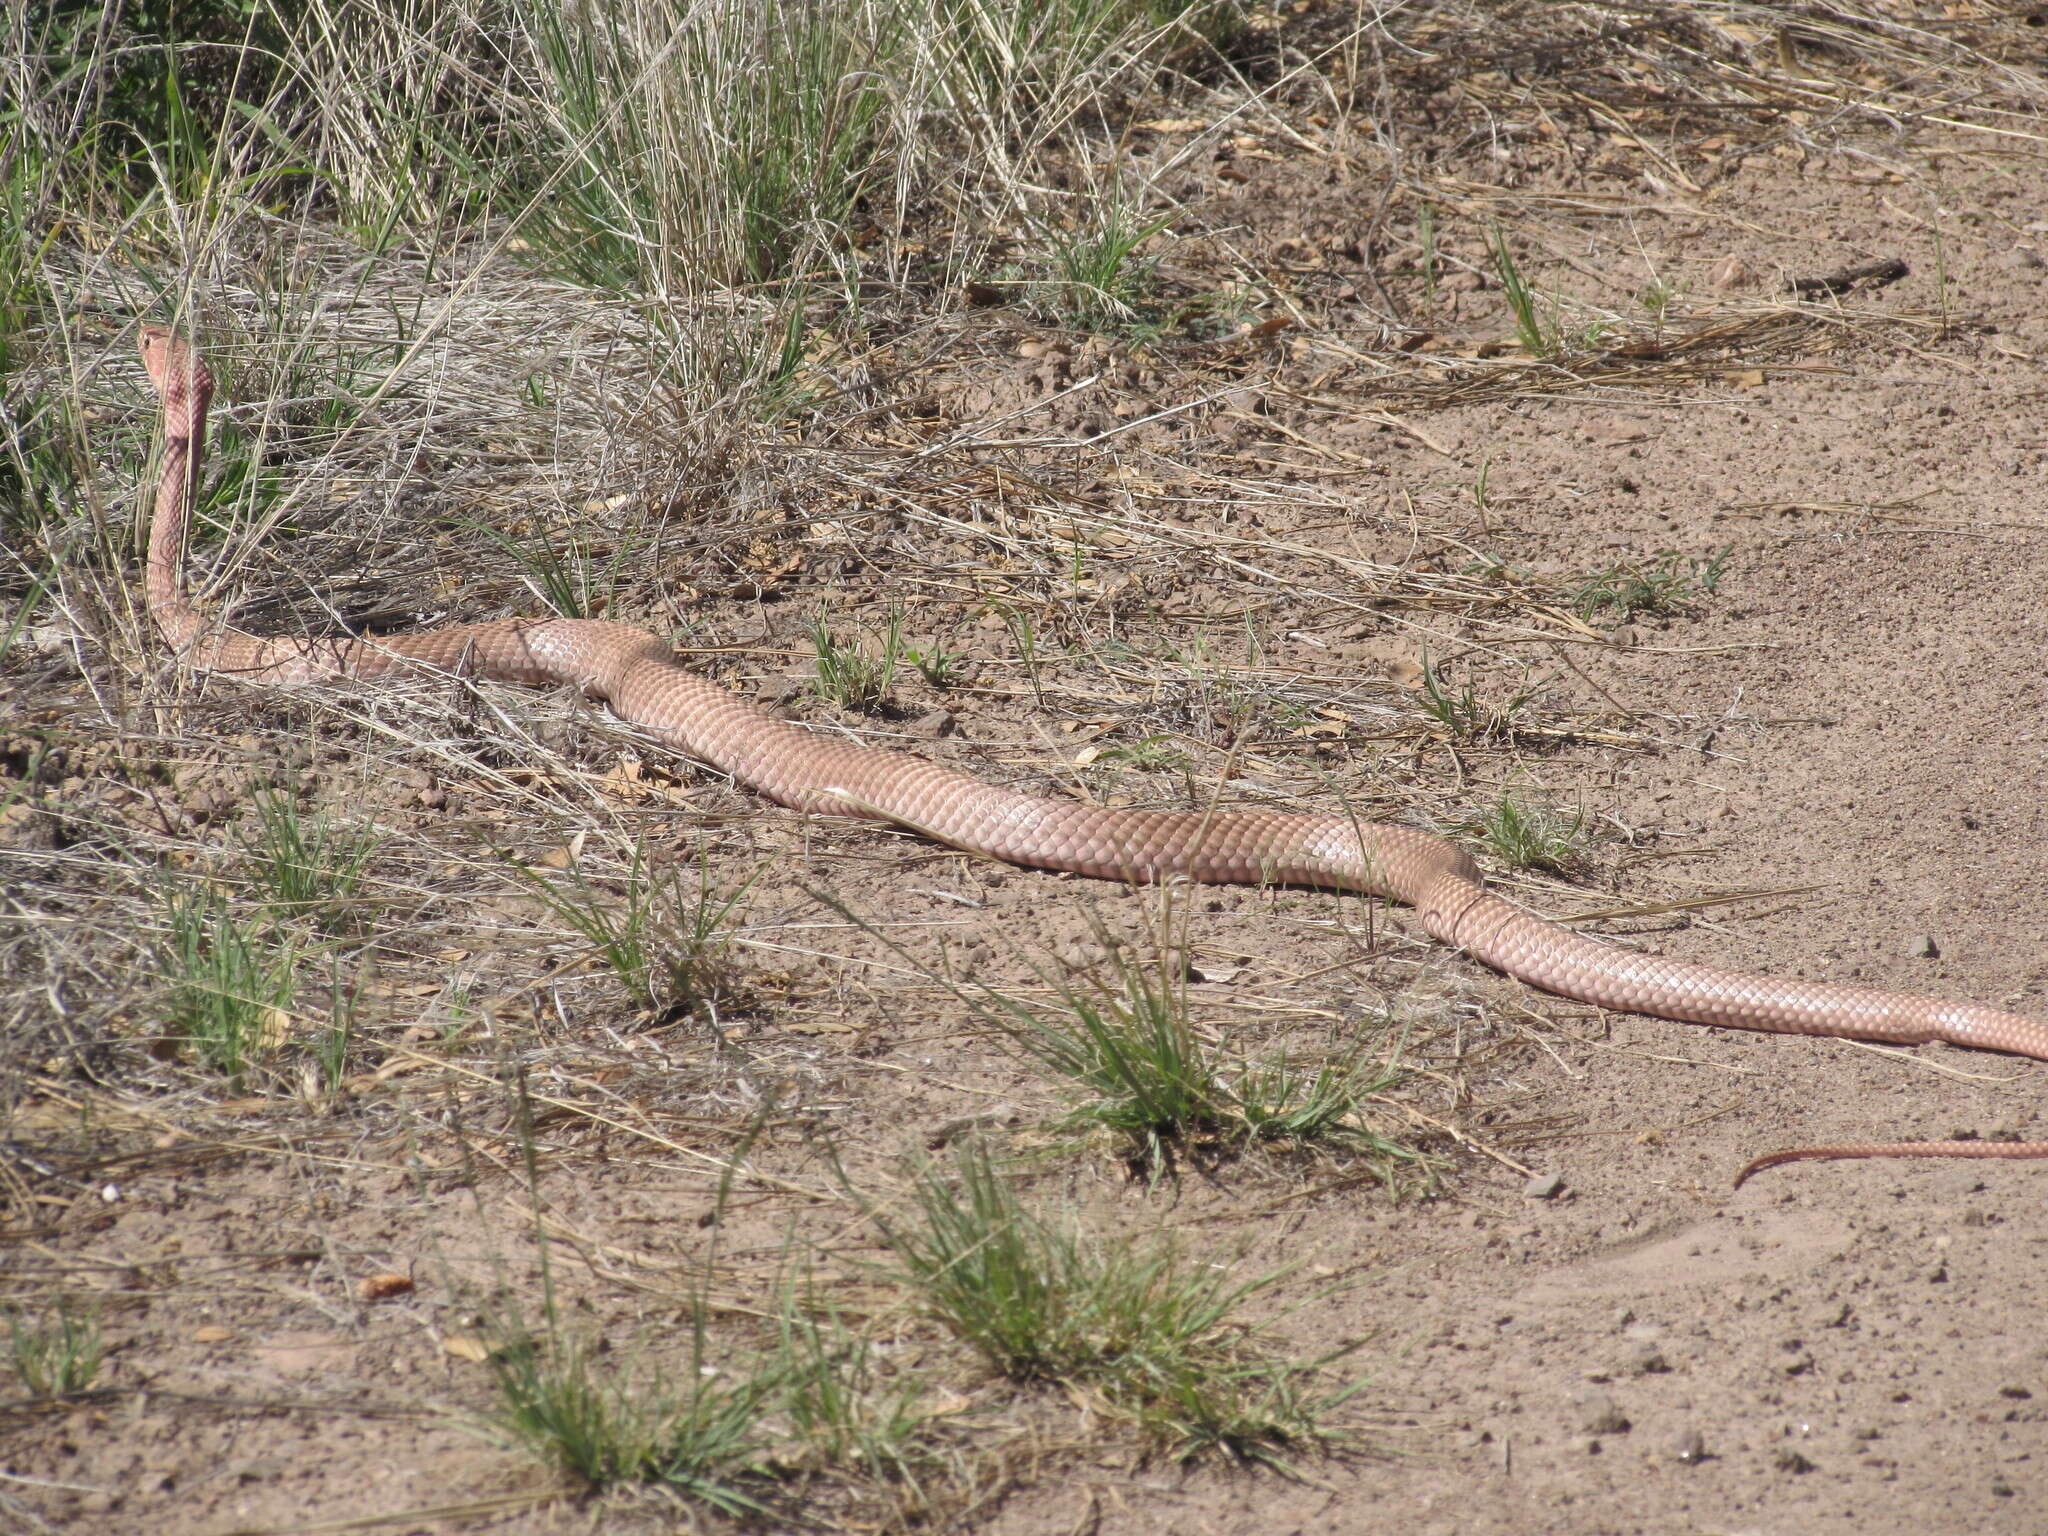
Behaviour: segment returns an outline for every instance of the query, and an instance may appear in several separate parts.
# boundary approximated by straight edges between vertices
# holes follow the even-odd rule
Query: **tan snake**
[[[201,466],[212,380],[193,347],[168,329],[142,329],[142,361],[162,401],[165,442],[146,565],[148,608],[171,647],[196,668],[270,685],[437,670],[529,685],[572,683],[676,750],[795,810],[881,820],[1012,863],[1132,881],[1184,878],[1221,883],[1290,883],[1350,889],[1411,904],[1428,934],[1523,982],[1582,1002],[1697,1024],[1912,1044],[1939,1041],[2048,1059],[2048,1022],[1984,1007],[1871,988],[1774,979],[1632,952],[1571,931],[1486,890],[1475,860],[1443,838],[1405,827],[1266,811],[1163,812],[1100,807],[1011,791],[903,752],[829,739],[779,717],[684,669],[657,636],[626,624],[576,619],[504,620],[367,639],[283,639],[230,630],[202,639],[202,618],[181,593],[180,577],[191,497]],[[1758,1159],[1739,1174],[1797,1159],[1907,1155],[1976,1158],[2048,1158],[2048,1143],[1932,1142],[1803,1148]]]

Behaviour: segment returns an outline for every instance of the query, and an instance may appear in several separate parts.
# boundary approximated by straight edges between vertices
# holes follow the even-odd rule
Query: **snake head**
[[[213,379],[196,351],[185,338],[165,327],[145,324],[140,330],[138,346],[144,367],[153,385],[166,402],[167,413],[175,420],[183,412],[202,418],[213,389]]]

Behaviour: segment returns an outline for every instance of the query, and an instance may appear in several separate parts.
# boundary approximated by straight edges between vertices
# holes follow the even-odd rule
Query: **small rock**
[[[2001,1396],[2010,1399],[2023,1401],[2031,1398],[2033,1394],[2027,1387],[2016,1385],[2001,1386],[1999,1390]]]
[[[1949,1275],[1946,1265],[1942,1263],[1929,1270],[1926,1276],[1928,1283],[1935,1284],[1947,1283]]]
[[[1584,1433],[1595,1436],[1626,1434],[1631,1427],[1631,1422],[1619,1407],[1613,1398],[1603,1393],[1590,1393],[1578,1400],[1582,1412],[1579,1426]]]
[[[1674,1449],[1675,1459],[1687,1465],[1698,1464],[1709,1458],[1703,1435],[1697,1430],[1688,1430],[1679,1437]]]
[[[1921,934],[1912,939],[1907,946],[1906,953],[1909,958],[1923,958],[1930,959],[1939,958],[1941,952],[1935,936],[1927,934]]]
[[[756,688],[756,696],[762,703],[772,705],[786,705],[800,698],[809,691],[813,678],[808,675],[772,675],[761,679]]]
[[[1549,1174],[1533,1177],[1525,1184],[1524,1193],[1526,1198],[1537,1200],[1550,1200],[1562,1193],[1567,1186],[1563,1174],[1553,1172]]]
[[[1645,1344],[1639,1347],[1628,1356],[1627,1367],[1630,1373],[1639,1375],[1668,1373],[1671,1368],[1667,1358],[1657,1346]]]
[[[2015,1491],[2011,1485],[2001,1479],[1994,1480],[1990,1486],[1990,1491],[1995,1497],[2009,1498],[2014,1496]]]
[[[1711,286],[1722,290],[1750,286],[1756,282],[1756,271],[1738,255],[1731,253],[1718,260],[1709,271],[1708,280]]]
[[[1639,642],[1639,633],[1635,626],[1628,624],[1620,624],[1610,631],[1607,636],[1607,642],[1619,648],[1631,648]]]
[[[1825,1328],[1845,1327],[1851,1316],[1851,1306],[1845,1301],[1829,1303],[1817,1310],[1814,1316],[1816,1325]]]
[[[952,735],[956,727],[956,717],[948,710],[938,709],[923,715],[910,723],[907,728],[908,734],[919,739],[934,740]]]
[[[1795,1475],[1800,1475],[1815,1469],[1815,1464],[1798,1451],[1788,1447],[1782,1447],[1773,1455],[1773,1464],[1778,1470]]]
[[[2022,246],[2014,249],[2007,254],[2008,264],[2017,270],[2030,270],[2039,269],[2048,264],[2040,253],[2029,247]]]

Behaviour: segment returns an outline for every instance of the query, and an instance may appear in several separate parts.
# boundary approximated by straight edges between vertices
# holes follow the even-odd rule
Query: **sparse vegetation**
[[[255,860],[255,888],[282,914],[335,918],[340,907],[354,897],[381,840],[371,828],[340,822],[328,813],[302,811],[297,794],[290,788],[258,790],[252,797],[253,826],[243,834],[244,847]]]
[[[295,947],[290,937],[273,931],[258,919],[242,917],[226,899],[208,888],[168,888],[164,902],[169,930],[158,946],[159,965],[170,990],[164,1011],[168,1038],[189,1044],[199,1062],[239,1089],[250,1069],[274,1052],[290,1035],[297,992]]]
[[[1524,712],[1541,694],[1540,686],[1525,687],[1496,700],[1482,697],[1469,677],[1461,685],[1449,683],[1438,666],[1425,656],[1421,664],[1421,709],[1453,742],[1476,743],[1512,741]]]
[[[712,1023],[743,994],[743,973],[731,948],[732,926],[750,881],[728,888],[718,885],[702,855],[686,866],[656,866],[643,843],[635,843],[622,872],[612,880],[593,877],[572,852],[558,877],[514,863],[509,866],[550,913],[569,926],[617,979],[634,1006],[662,1015],[702,1016]]]
[[[973,997],[979,1010],[1016,1048],[1079,1096],[1064,1126],[1108,1131],[1136,1166],[1157,1175],[1185,1156],[1208,1160],[1263,1144],[1341,1151],[1367,1159],[1390,1180],[1396,1167],[1421,1164],[1418,1153],[1375,1130],[1366,1106],[1398,1085],[1402,1074],[1391,1062],[1372,1056],[1363,1042],[1331,1057],[1302,1058],[1279,1054],[1246,1060],[1198,1027],[1188,994],[1185,967],[1171,951],[1139,957],[1117,947],[1103,970],[1054,985],[1054,999],[1041,1003],[990,991]]]
[[[660,1482],[719,1512],[733,1516],[766,1513],[750,1483],[760,1484],[768,1446],[762,1420],[773,1409],[781,1384],[769,1363],[710,1359],[700,1321],[687,1361],[671,1373],[646,1362],[624,1364],[601,1357],[591,1343],[558,1336],[542,1339],[515,1335],[501,1340],[488,1357],[500,1397],[499,1423],[529,1449],[598,1490],[622,1483]]]
[[[926,1169],[916,1177],[911,1214],[876,1217],[903,1275],[933,1315],[1013,1381],[1059,1384],[1093,1394],[1183,1460],[1217,1449],[1236,1457],[1285,1465],[1287,1456],[1331,1442],[1342,1433],[1332,1419],[1357,1386],[1323,1387],[1318,1379],[1335,1358],[1305,1363],[1276,1358],[1259,1349],[1237,1316],[1246,1301],[1274,1285],[1277,1274],[1237,1281],[1219,1266],[1191,1262],[1160,1241],[1091,1235],[1070,1215],[1042,1216],[1026,1208],[984,1146],[963,1142],[950,1170]]]
[[[97,1311],[80,1308],[60,1297],[47,1316],[39,1319],[24,1316],[18,1309],[6,1309],[9,1359],[16,1381],[33,1398],[59,1397],[88,1390],[97,1378],[104,1354]]]
[[[1690,557],[1667,551],[1642,564],[1621,564],[1593,573],[1567,595],[1569,603],[1582,618],[1607,618],[1619,624],[1644,615],[1656,616],[1683,612],[1699,597],[1717,592],[1731,545],[1706,558]]]
[[[1144,217],[1121,189],[1114,188],[1085,202],[1080,224],[1048,234],[1053,279],[1046,299],[1053,315],[1073,328],[1135,338],[1156,334],[1165,317],[1155,287],[1158,260],[1139,255],[1145,244],[1171,225],[1171,214]]]
[[[1585,814],[1582,810],[1567,816],[1555,810],[1529,804],[1512,792],[1503,792],[1483,815],[1479,824],[1479,836],[1485,847],[1508,867],[1564,875],[1576,874],[1585,860],[1587,835]]]
[[[809,630],[815,654],[814,690],[819,698],[840,708],[860,712],[871,711],[884,702],[893,686],[898,666],[906,658],[902,638],[900,611],[892,608],[882,634],[855,639],[844,639],[832,629],[828,613],[822,608],[810,619]]]
[[[1607,322],[1585,317],[1571,318],[1561,300],[1540,298],[1517,265],[1502,229],[1496,224],[1490,229],[1490,248],[1495,269],[1512,315],[1519,344],[1530,357],[1547,362],[1564,362],[1574,354],[1594,347],[1608,330]]]

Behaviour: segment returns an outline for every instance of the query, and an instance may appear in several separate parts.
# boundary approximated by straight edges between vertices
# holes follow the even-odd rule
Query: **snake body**
[[[1428,934],[1529,985],[1579,1001],[1696,1024],[1910,1044],[1939,1041],[2048,1059],[2048,1022],[1995,1009],[1874,988],[1778,979],[1632,952],[1568,930],[1486,889],[1477,863],[1449,841],[1412,828],[1333,817],[1250,810],[1167,812],[1101,807],[1012,791],[903,752],[827,738],[772,714],[682,667],[658,637],[630,625],[581,619],[512,619],[372,638],[272,638],[231,629],[211,633],[180,587],[187,521],[202,458],[213,381],[193,346],[170,330],[146,326],[140,341],[145,369],[162,402],[165,443],[151,527],[146,579],[149,611],[169,644],[191,667],[268,685],[446,671],[531,686],[572,683],[683,755],[707,764],[769,799],[796,810],[881,820],[1011,863],[1132,881],[1281,882],[1348,889],[1411,904]],[[1801,1149],[1760,1161],[1832,1156],[2048,1157],[2048,1143],[1931,1142]]]

